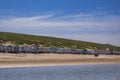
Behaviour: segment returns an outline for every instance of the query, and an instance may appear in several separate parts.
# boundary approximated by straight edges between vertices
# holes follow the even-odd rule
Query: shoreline
[[[3,68],[26,68],[39,67],[47,67],[60,66],[75,66],[88,65],[102,65],[115,64],[120,64],[120,63],[115,63],[113,62],[109,63],[105,63],[99,62],[101,63],[87,63],[73,64],[74,63],[70,64],[46,64],[34,65],[30,64],[32,65],[21,65],[23,64],[19,65],[2,65],[1,64],[0,69]]]
[[[23,67],[33,67],[48,66],[66,66],[81,65],[89,65],[104,64],[120,64],[120,56],[118,55],[99,55],[99,57],[94,57],[94,55],[81,55],[65,54],[35,54],[37,55],[33,54],[19,54],[21,55],[15,54],[5,54],[1,53],[3,54],[0,53],[0,68],[8,68]]]

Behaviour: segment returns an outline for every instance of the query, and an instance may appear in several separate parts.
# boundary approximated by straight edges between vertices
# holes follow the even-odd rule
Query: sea
[[[42,67],[44,66],[40,67],[27,67],[5,68],[0,68],[0,80],[120,80],[120,64],[97,64],[95,65],[85,65],[69,66],[48,66]]]

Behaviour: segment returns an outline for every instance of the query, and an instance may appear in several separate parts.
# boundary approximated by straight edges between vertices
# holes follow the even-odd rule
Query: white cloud
[[[53,15],[43,15],[45,16],[40,16],[30,17],[20,18],[12,19],[16,22],[23,22],[21,21],[25,22],[30,21],[34,21],[44,19],[55,16]]]
[[[14,18],[10,19],[3,20],[5,19],[1,20],[0,19],[1,26],[14,27],[44,27],[42,26],[47,27],[67,27],[72,28],[76,27],[79,28],[77,27],[88,29],[86,28],[90,29],[91,27],[91,29],[97,27],[97,29],[102,29],[102,28],[106,29],[110,28],[109,29],[113,28],[114,29],[119,28],[120,22],[119,24],[120,20],[120,19],[117,18],[120,18],[120,16],[111,16],[105,17],[101,16],[103,17],[96,16],[98,17],[91,16],[93,17],[87,17],[87,14],[86,17],[88,18],[81,18],[79,17],[82,16],[86,16],[82,14],[82,15],[74,15],[70,16],[69,15],[69,20],[60,19],[59,17],[57,18],[56,16],[56,19],[47,19],[49,18],[55,16],[53,15],[38,16],[32,17]],[[68,16],[64,16],[64,18],[67,18]],[[71,18],[70,17],[75,17],[75,19]],[[78,17],[76,16],[80,16]]]
[[[88,14],[80,13],[82,14],[71,15],[60,17],[63,18],[81,18],[90,17],[94,15],[95,14],[90,14],[92,13]]]
[[[99,15],[100,16],[93,14],[79,14],[75,15],[61,16],[55,17],[55,15],[45,15],[41,16],[25,17],[20,17],[4,19],[0,19],[0,29],[4,31],[6,31],[6,29],[8,29],[12,28],[14,33],[15,30],[19,31],[26,30],[28,30],[25,28],[29,28],[27,29],[32,31],[30,31],[31,33],[38,32],[35,34],[39,34],[39,32],[41,32],[41,34],[46,35],[55,36],[73,39],[77,39],[81,40],[104,43],[108,43],[116,45],[120,45],[119,41],[118,40],[120,39],[119,35],[120,35],[120,16],[118,15]],[[100,32],[102,33],[92,33],[92,31],[95,32]],[[118,31],[117,33],[113,33],[111,32],[116,32],[114,31]],[[101,32],[106,32],[108,34],[106,34]],[[39,31],[35,31],[38,30],[40,30]],[[26,31],[25,32],[26,34]]]

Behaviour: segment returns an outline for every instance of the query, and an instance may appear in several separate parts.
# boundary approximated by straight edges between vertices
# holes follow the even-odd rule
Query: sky
[[[11,32],[20,33],[37,35],[48,36],[64,38],[76,40],[79,40],[92,42],[105,44],[109,44],[113,45],[120,46],[120,0],[0,0],[0,31],[3,32]]]

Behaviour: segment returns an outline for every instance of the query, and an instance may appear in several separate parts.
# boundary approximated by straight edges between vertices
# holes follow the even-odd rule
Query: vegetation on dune
[[[89,42],[74,40],[59,38],[52,37],[42,36],[29,35],[25,34],[12,33],[8,32],[0,32],[0,43],[2,43],[11,42],[12,44],[19,45],[27,44],[29,45],[33,43],[39,45],[37,46],[52,47],[56,47],[67,48],[71,48],[84,49],[88,48],[89,49],[97,49],[104,50],[108,49],[112,50],[116,50],[120,51],[120,47],[116,46],[113,46],[109,44],[101,44]]]

